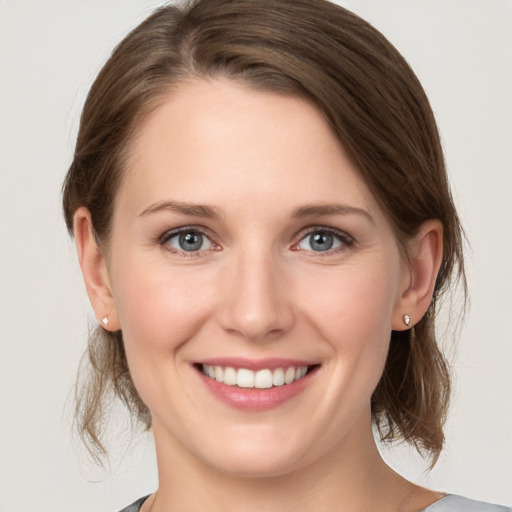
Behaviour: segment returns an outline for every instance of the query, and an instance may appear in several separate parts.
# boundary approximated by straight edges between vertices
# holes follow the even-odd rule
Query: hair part
[[[83,109],[74,157],[64,184],[63,205],[67,228],[72,233],[74,212],[82,205],[90,211],[94,232],[99,244],[107,251],[117,190],[121,187],[131,143],[141,122],[180,85],[189,81],[227,78],[261,91],[270,91],[305,98],[321,111],[385,213],[403,249],[427,219],[439,219],[443,225],[443,257],[432,302],[425,316],[411,330],[391,333],[391,342],[384,373],[372,397],[372,416],[384,441],[407,440],[434,464],[444,443],[443,427],[450,397],[450,372],[436,339],[435,326],[436,308],[442,295],[459,281],[467,294],[463,260],[463,233],[450,193],[438,130],[427,97],[409,65],[381,33],[350,11],[323,0],[193,0],[181,6],[163,6],[133,30],[116,48],[92,86]],[[77,423],[79,432],[93,453],[107,454],[101,440],[101,416],[112,393],[123,401],[133,415],[148,429],[152,420],[130,377],[121,332],[111,333],[99,328],[89,341],[89,357],[92,367],[90,379],[77,388]]]

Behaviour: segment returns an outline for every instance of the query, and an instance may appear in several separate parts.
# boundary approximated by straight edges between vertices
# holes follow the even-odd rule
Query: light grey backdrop
[[[70,160],[80,111],[88,87],[113,46],[160,2],[153,0],[44,0],[0,0],[0,319],[0,510],[77,511],[113,512],[156,486],[156,472],[151,440],[142,438],[123,459],[122,453],[113,454],[116,471],[108,475],[86,463],[71,439],[69,406],[65,405],[70,395],[79,358],[85,346],[89,311],[72,243],[67,238],[59,207],[61,183]],[[508,0],[348,0],[343,3],[382,30],[411,63],[426,88],[439,121],[456,199],[473,248],[468,261],[473,305],[461,337],[454,366],[456,373],[455,397],[447,429],[448,443],[444,454],[431,475],[426,475],[420,461],[405,449],[387,456],[396,469],[425,485],[482,499],[512,505],[512,371],[512,336],[508,325],[512,314],[512,200],[512,3]]]

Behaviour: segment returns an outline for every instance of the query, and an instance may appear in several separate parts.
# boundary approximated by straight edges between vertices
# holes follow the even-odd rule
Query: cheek
[[[312,320],[322,328],[331,340],[342,340],[350,345],[358,345],[389,338],[391,327],[392,314],[397,297],[395,273],[377,269],[348,267],[333,272],[327,273],[323,276],[318,274],[312,279],[305,282],[300,293],[303,297],[302,303],[307,304],[307,310]]]
[[[386,360],[390,341],[392,313],[397,299],[399,270],[397,265],[393,269],[393,262],[380,262],[378,260],[371,265],[350,266],[331,272],[325,272],[324,276],[317,274],[314,280],[305,281],[301,291],[303,304],[307,304],[304,314],[309,323],[328,345],[333,363],[334,381],[339,382],[344,394],[352,391],[353,397],[364,402],[369,399],[381,376]]]
[[[117,310],[123,335],[124,345],[131,376],[141,398],[151,411],[162,410],[162,406],[172,400],[172,408],[179,407],[179,403],[187,400],[188,391],[180,379],[184,366],[183,348],[194,337],[204,324],[211,309],[212,298],[207,293],[209,288],[202,272],[172,271],[168,265],[141,259],[125,257],[117,268],[113,285]],[[173,389],[177,392],[169,397],[165,389]]]
[[[212,299],[209,293],[211,289],[202,272],[192,272],[188,269],[174,270],[168,265],[146,259],[126,256],[117,267],[113,284],[116,305],[128,359],[134,380],[139,369],[149,375],[162,357],[171,359],[179,357],[179,348],[194,336],[203,324],[211,308]]]

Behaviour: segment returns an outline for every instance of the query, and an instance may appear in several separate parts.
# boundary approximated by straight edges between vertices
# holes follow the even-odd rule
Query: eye
[[[294,247],[295,250],[304,250],[316,252],[325,252],[335,250],[345,246],[349,246],[353,243],[353,239],[344,233],[325,229],[318,229],[310,232],[304,237]]]
[[[162,238],[161,243],[171,250],[174,251],[191,253],[206,250],[210,250],[216,247],[214,243],[203,233],[195,229],[188,228],[172,232],[167,234]]]

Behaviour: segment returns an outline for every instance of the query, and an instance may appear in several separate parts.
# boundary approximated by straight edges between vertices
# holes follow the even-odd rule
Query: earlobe
[[[85,207],[81,207],[75,212],[74,219],[74,231],[79,261],[88,296],[98,321],[103,328],[110,331],[115,331],[120,329],[104,255],[95,238],[90,213]]]
[[[435,218],[424,222],[417,234],[408,245],[408,255],[410,279],[407,288],[403,290],[401,296],[396,305],[392,322],[392,330],[404,330],[410,328],[420,321],[426,312],[432,300],[437,277],[442,260],[443,250],[443,227],[441,222]]]

